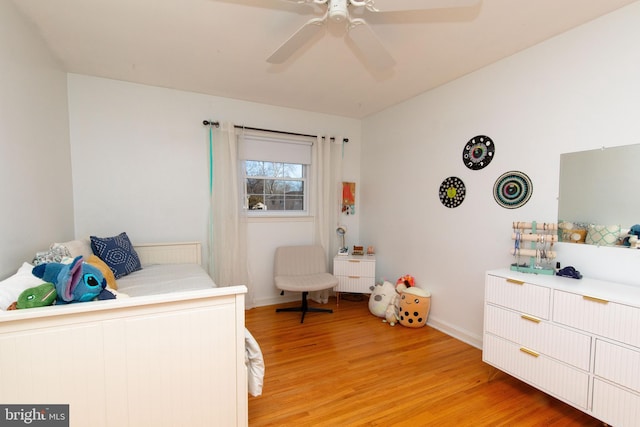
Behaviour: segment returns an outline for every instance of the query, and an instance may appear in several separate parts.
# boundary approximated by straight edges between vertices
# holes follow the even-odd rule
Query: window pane
[[[248,195],[255,194],[263,194],[264,192],[264,188],[265,180],[262,179],[248,178],[247,179],[246,191]]]
[[[268,210],[275,211],[280,211],[284,210],[284,196],[279,195],[275,195],[273,196],[266,196],[265,199],[265,203],[267,207]]]
[[[299,164],[284,164],[283,167],[283,173],[282,177],[287,178],[296,178],[300,179],[303,178],[303,165]]]
[[[274,163],[270,162],[254,161],[245,161],[246,175],[251,176],[273,177],[277,176],[275,168]]]

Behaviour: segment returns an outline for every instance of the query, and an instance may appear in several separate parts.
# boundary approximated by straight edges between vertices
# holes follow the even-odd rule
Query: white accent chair
[[[307,297],[309,292],[332,288],[338,285],[338,279],[327,271],[327,265],[325,252],[321,245],[309,245],[305,246],[285,246],[276,248],[274,263],[274,278],[275,286],[282,291],[302,292],[302,305],[296,307],[278,308],[275,312],[302,312],[301,323],[303,323],[307,312],[323,312],[332,313],[332,309],[327,309],[308,306]]]

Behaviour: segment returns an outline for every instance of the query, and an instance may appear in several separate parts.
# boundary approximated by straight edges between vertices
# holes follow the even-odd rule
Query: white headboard
[[[134,247],[140,259],[142,265],[159,264],[190,263],[201,264],[201,246],[200,242],[175,242],[173,243],[150,243],[136,244]]]

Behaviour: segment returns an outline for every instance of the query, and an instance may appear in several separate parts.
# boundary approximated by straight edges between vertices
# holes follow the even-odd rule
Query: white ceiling
[[[395,59],[396,67],[383,73],[368,68],[346,44],[342,34],[331,27],[284,64],[275,65],[265,62],[273,51],[310,18],[318,16],[319,7],[275,0],[11,0],[34,24],[68,72],[91,75],[354,118],[362,118],[487,65],[637,0],[484,0],[472,7],[423,11],[365,14],[365,18]]]

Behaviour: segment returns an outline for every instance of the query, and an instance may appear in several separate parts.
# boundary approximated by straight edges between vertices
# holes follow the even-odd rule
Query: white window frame
[[[313,140],[308,137],[265,132],[242,133],[239,143],[239,158],[241,162],[243,183],[242,188],[243,206],[248,217],[305,217],[310,215],[310,184],[309,180],[311,167],[312,149]],[[247,179],[252,178],[277,180],[281,179],[288,180],[288,178],[282,178],[266,176],[248,176],[245,161],[258,161],[302,165],[302,178],[293,178],[303,182],[303,210],[251,210],[248,206]]]

